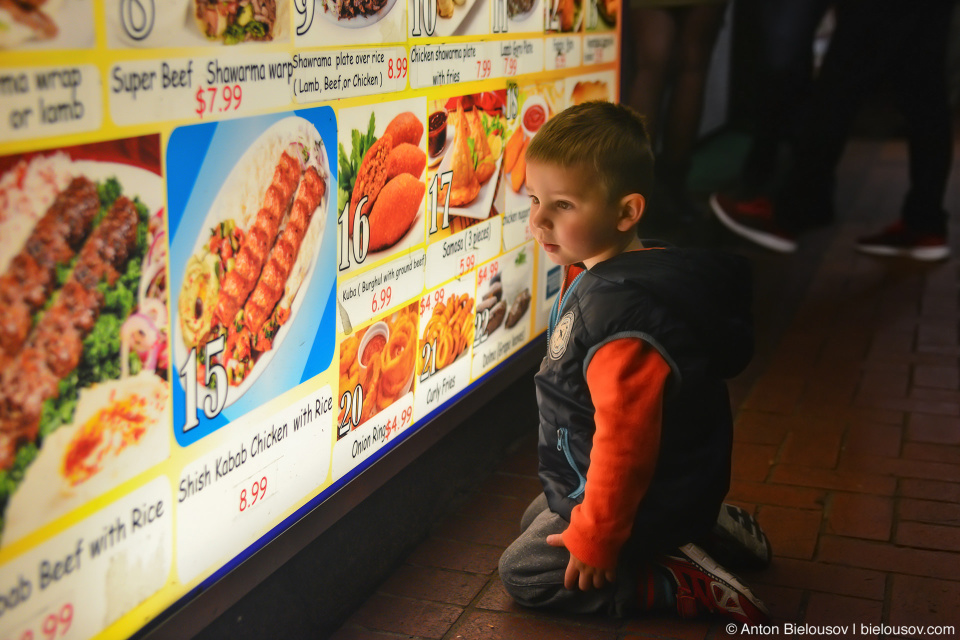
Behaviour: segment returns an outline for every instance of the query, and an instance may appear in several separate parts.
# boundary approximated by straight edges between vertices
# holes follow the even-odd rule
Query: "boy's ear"
[[[637,225],[645,209],[645,199],[640,193],[631,193],[621,199],[620,208],[620,217],[618,221],[618,229],[621,231],[628,231]]]

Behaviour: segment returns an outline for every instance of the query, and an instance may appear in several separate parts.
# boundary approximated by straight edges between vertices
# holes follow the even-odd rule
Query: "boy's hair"
[[[528,160],[552,163],[565,167],[580,165],[594,172],[604,188],[611,202],[631,193],[638,193],[648,198],[654,183],[653,173],[654,157],[644,118],[628,106],[601,101],[589,101],[566,109],[547,121],[531,140],[525,155]]]

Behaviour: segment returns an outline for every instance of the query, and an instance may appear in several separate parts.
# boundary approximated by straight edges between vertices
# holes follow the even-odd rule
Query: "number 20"
[[[342,422],[338,425],[338,439],[346,436],[351,430],[351,424],[353,429],[359,425],[362,416],[363,396],[363,390],[361,385],[357,384],[353,392],[348,390],[343,393],[340,400],[340,409],[344,411]]]

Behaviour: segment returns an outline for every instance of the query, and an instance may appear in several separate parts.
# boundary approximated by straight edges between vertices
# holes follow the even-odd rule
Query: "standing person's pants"
[[[951,123],[945,76],[946,45],[954,0],[840,0],[837,4],[837,26],[813,91],[808,119],[797,152],[796,166],[778,203],[787,217],[781,221],[787,228],[832,221],[835,173],[850,127],[865,94],[882,78],[888,81],[906,122],[910,157],[910,187],[901,209],[902,221],[913,230],[938,234],[946,233],[946,217],[943,202],[952,156]]]
[[[776,169],[781,144],[788,143],[792,149],[798,137],[797,127],[805,111],[813,80],[813,44],[817,28],[829,6],[829,0],[762,0],[757,3],[761,66],[756,89],[757,101],[756,124],[750,151],[745,161],[743,181],[745,187],[753,191],[766,191],[771,185]]]

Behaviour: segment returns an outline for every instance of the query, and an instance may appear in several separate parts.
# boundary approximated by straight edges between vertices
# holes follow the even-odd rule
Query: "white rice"
[[[29,161],[22,160],[0,178],[0,239],[0,273],[5,272],[11,261],[21,250],[35,225],[53,203],[57,195],[67,187],[75,175],[73,162],[65,152],[58,152],[47,156],[37,155]]]

